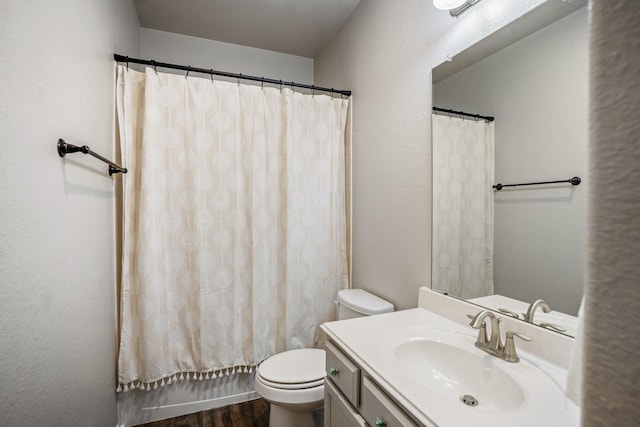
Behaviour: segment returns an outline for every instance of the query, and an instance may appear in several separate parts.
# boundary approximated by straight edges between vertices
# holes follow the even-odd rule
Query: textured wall
[[[509,183],[566,179],[576,175],[583,179],[579,187],[565,185],[535,189],[524,187],[494,192],[495,207],[494,276],[495,293],[530,302],[542,297],[556,310],[576,315],[583,293],[586,247],[586,204],[589,181],[587,177],[588,122],[588,35],[587,11],[585,7],[436,84],[433,93],[434,105],[481,114],[495,116],[495,182]]]
[[[431,285],[431,147],[430,143],[431,87],[430,72],[431,68],[544,2],[540,0],[495,0],[482,2],[457,19],[451,18],[447,12],[435,10],[432,1],[418,0],[389,1],[383,0],[362,0],[353,13],[329,44],[315,59],[315,78],[318,85],[351,89],[353,93],[352,183],[353,187],[353,287],[366,289],[394,303],[397,308],[416,307],[419,285]]]
[[[0,193],[2,197],[0,239],[0,426],[114,426],[116,422],[115,371],[116,296],[114,270],[114,179],[108,177],[106,165],[91,157],[78,154],[60,160],[56,151],[57,138],[62,137],[72,144],[87,145],[99,153],[112,158],[114,150],[114,51],[130,55],[137,54],[139,42],[138,22],[131,0],[81,0],[39,1],[7,0],[0,2],[0,141],[3,150],[0,160]]]
[[[591,191],[589,197],[588,274],[585,305],[586,310],[583,397],[583,426],[637,426],[640,419],[640,360],[640,262],[640,142],[640,34],[640,3],[636,0],[591,0],[590,127],[590,165]]]

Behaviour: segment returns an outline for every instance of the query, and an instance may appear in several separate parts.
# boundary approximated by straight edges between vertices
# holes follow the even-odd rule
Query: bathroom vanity
[[[534,341],[516,343],[521,362],[510,363],[482,351],[474,346],[477,331],[468,326],[467,314],[475,315],[480,309],[467,303],[448,298],[423,287],[420,291],[419,308],[375,316],[327,323],[322,326],[328,337],[326,346],[325,427],[364,426],[435,426],[439,427],[468,425],[479,426],[546,426],[569,427],[579,425],[579,408],[565,396],[565,381],[574,339],[504,317],[501,323],[502,333],[513,331],[530,336]]]
[[[326,347],[326,361],[328,369],[328,376],[325,382],[325,427],[360,426],[419,426],[400,405],[387,396],[383,389],[375,383],[371,376],[358,365],[334,343],[328,340]]]

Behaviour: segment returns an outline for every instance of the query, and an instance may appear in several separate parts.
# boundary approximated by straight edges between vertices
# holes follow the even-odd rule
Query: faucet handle
[[[558,332],[566,332],[566,329],[563,328],[555,324],[546,322],[543,322],[538,325],[544,328]]]
[[[504,348],[504,359],[505,361],[514,363],[519,361],[520,359],[517,354],[514,342],[514,335],[525,341],[532,341],[531,338],[524,334],[512,331],[508,331],[506,334],[506,338]]]
[[[532,338],[524,334],[518,332],[512,331],[508,331],[506,334],[506,339],[513,339],[514,336],[516,336],[524,340],[525,341],[532,341]]]
[[[503,308],[498,308],[498,311],[508,316],[518,319],[520,318],[518,314],[515,312],[511,310]]]

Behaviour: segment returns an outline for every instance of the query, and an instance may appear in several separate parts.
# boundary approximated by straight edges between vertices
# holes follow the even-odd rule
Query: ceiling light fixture
[[[439,9],[444,10],[449,10],[451,16],[457,17],[461,14],[468,9],[481,1],[482,0],[433,0],[434,6]]]

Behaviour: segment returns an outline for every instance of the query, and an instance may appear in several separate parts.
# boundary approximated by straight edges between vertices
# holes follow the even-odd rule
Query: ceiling
[[[360,0],[173,0],[133,0],[140,23],[142,27],[275,51],[313,58],[333,36],[356,6]]]

